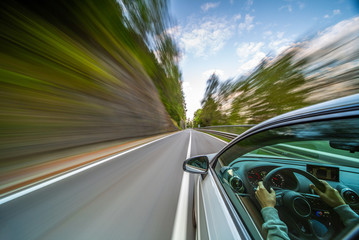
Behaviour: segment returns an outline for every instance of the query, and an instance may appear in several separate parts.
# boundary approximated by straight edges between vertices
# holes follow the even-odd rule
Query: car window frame
[[[352,118],[359,117],[359,109],[354,109],[353,111],[343,112],[337,112],[331,113],[327,115],[318,115],[314,114],[314,116],[309,116],[304,118],[290,119],[287,121],[272,122],[274,123],[262,126],[261,124],[251,128],[233,140],[225,147],[214,156],[209,165],[211,169],[215,169],[215,165],[216,165],[220,156],[231,147],[244,139],[261,132],[276,128],[289,126],[298,124],[302,124],[314,122],[347,118]]]
[[[231,200],[219,179],[217,174],[215,171],[215,169],[209,168],[209,170],[218,189],[225,205],[227,207],[228,211],[230,214],[234,224],[236,227],[238,232],[241,236],[244,239],[248,239],[249,236],[252,239],[259,239],[264,240],[260,230],[257,228],[248,211],[241,201],[238,201],[239,204],[243,214],[241,217],[237,211],[238,208],[235,208],[234,204]],[[245,222],[244,217],[249,217],[250,223],[251,221],[250,227],[249,225],[244,223]],[[247,222],[248,224],[248,219]]]
[[[342,107],[337,111],[326,111],[325,113],[321,114],[314,112],[301,117],[299,116],[294,117],[287,119],[280,119],[277,121],[273,121],[265,122],[262,124],[257,125],[248,130],[229,143],[229,144],[216,154],[210,162],[209,167],[209,171],[211,171],[212,175],[224,201],[231,215],[234,222],[237,227],[237,230],[241,228],[239,223],[240,221],[242,226],[244,224],[236,208],[230,198],[230,197],[219,179],[216,171],[216,167],[219,161],[219,157],[226,151],[234,145],[241,141],[245,139],[261,132],[276,128],[308,123],[333,120],[359,117],[359,106],[354,104],[354,109],[348,109],[347,107],[345,112]],[[259,235],[263,239],[262,235],[252,220],[254,226],[244,226],[248,229],[249,228],[252,230],[249,230],[250,234]],[[242,208],[249,214],[246,208],[240,200],[238,200]]]

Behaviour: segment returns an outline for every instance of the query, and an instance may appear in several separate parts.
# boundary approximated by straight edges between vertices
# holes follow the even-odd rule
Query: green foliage
[[[158,90],[161,99],[169,115],[176,121],[179,127],[182,119],[185,119],[185,110],[183,93],[182,89],[181,74],[177,62],[179,54],[178,48],[173,40],[166,32],[171,22],[167,7],[167,1],[163,0],[153,0],[149,1],[139,0],[135,1],[131,0],[124,0],[123,5],[129,17],[125,19],[128,26],[141,37],[148,48],[145,48],[146,54],[142,54],[139,59],[146,71],[153,81]]]
[[[306,91],[300,88],[305,82],[304,75],[299,72],[300,66],[291,64],[295,52],[290,52],[280,58],[275,62],[270,64],[264,61],[246,78],[240,78],[233,82],[229,80],[219,85],[218,79],[213,74],[207,82],[207,88],[202,107],[202,112],[198,118],[203,122],[204,126],[227,124],[247,124],[258,123],[265,120],[288,111],[299,108],[305,105],[305,97]],[[230,108],[226,110],[221,110],[221,106],[231,100]]]
[[[176,120],[178,127],[184,118],[185,110],[181,81],[181,74],[176,61],[178,53],[177,45],[165,33],[170,23],[166,0],[140,1],[93,0],[77,1],[9,1],[5,0],[0,2],[0,108],[0,129],[2,133],[0,140],[0,148],[2,158],[31,153],[121,138],[141,136],[159,133],[176,129],[170,118]]]
[[[203,110],[202,109],[199,109],[194,113],[193,124],[196,129],[198,126],[203,126],[203,124],[201,116]]]
[[[320,102],[343,96],[359,93],[359,69],[358,65],[359,51],[354,51],[347,56],[344,51],[348,48],[354,48],[358,50],[359,42],[356,33],[349,33],[337,41],[309,53],[305,46],[302,46],[288,50],[274,59],[264,59],[250,75],[220,83],[217,76],[213,75],[208,79],[206,91],[202,103],[202,109],[197,110],[194,116],[194,125],[201,124],[201,126],[251,124],[256,124],[280,114]]]
[[[202,101],[202,104],[208,100],[208,99],[212,98],[215,93],[217,92],[219,84],[219,79],[218,77],[214,72],[207,81],[207,85],[204,98]]]
[[[196,126],[199,124],[203,127],[207,126],[216,125],[223,123],[223,117],[220,111],[220,103],[215,99],[215,95],[219,89],[219,80],[217,75],[213,73],[207,81],[207,85],[204,98],[202,101],[202,109],[196,111],[195,115],[194,120]]]
[[[219,109],[219,105],[217,101],[213,98],[209,97],[205,102],[203,105],[202,109],[201,120],[204,126],[218,125],[222,123],[222,115]]]
[[[305,76],[299,72],[300,67],[296,65],[290,64],[295,52],[290,52],[271,64],[264,62],[256,68],[252,74],[243,81],[237,82],[234,91],[240,93],[233,101],[230,116],[231,120],[237,124],[244,123],[258,123],[270,118],[292,110],[300,108],[306,105],[305,101],[306,91],[307,90],[299,88],[305,84]]]

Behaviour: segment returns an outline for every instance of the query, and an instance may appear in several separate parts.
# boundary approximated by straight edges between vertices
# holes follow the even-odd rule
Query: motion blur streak
[[[142,145],[109,157],[85,166],[81,168],[78,168],[75,170],[51,179],[36,185],[17,192],[0,199],[0,205],[20,197],[37,190],[48,186],[52,184],[82,172],[112,160],[118,157],[131,152],[148,145],[161,140],[170,136],[167,136],[156,140]]]
[[[190,132],[186,130],[123,155],[112,160],[21,197],[0,205],[0,239],[22,240],[49,239],[58,239],[95,240],[100,239],[133,240],[137,239],[156,240],[166,240],[171,239],[181,181],[183,159],[185,159],[189,144]],[[191,155],[198,155],[213,151],[219,151],[225,144],[202,133],[192,131]],[[189,218],[187,230],[192,225]]]
[[[165,1],[124,1],[120,3],[114,0],[90,1],[9,1],[5,0],[0,2],[0,133],[0,159],[18,158],[25,155],[116,139],[151,135],[178,129],[184,116],[184,105],[180,75],[176,61],[177,47],[165,33],[161,38],[155,38],[170,22]]]
[[[199,126],[250,124],[256,124],[270,118],[286,112],[317,103],[341,97],[359,93],[359,16],[340,22],[320,32],[315,36],[298,42],[274,58],[269,56],[263,59],[260,65],[251,73],[246,76],[242,76],[236,79],[230,79],[224,82],[220,82],[218,76],[214,74],[207,80],[207,87],[202,103],[202,109],[197,110],[194,117],[194,126]]]

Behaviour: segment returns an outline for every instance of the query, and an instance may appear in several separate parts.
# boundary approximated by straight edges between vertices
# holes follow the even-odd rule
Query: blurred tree
[[[0,114],[0,130],[2,134],[0,141],[0,149],[2,158],[43,151],[121,138],[149,135],[174,130],[185,118],[185,108],[181,80],[181,73],[177,63],[179,52],[176,44],[166,32],[171,23],[166,0],[136,0],[130,1],[102,0],[66,1],[68,0],[48,1],[2,0],[0,4],[0,106],[2,110]]]
[[[199,125],[200,127],[203,126],[203,124],[201,120],[202,109],[199,109],[194,113],[193,124],[196,129]]]
[[[220,105],[216,99],[218,97],[218,93],[217,92],[219,88],[219,80],[218,76],[214,73],[208,78],[207,83],[205,94],[204,97],[201,102],[202,103],[202,107],[201,111],[197,113],[199,115],[194,117],[196,118],[197,116],[199,122],[203,127],[213,125],[217,125],[223,123],[223,117],[220,111]]]
[[[229,80],[219,83],[218,79],[213,75],[208,79],[206,91],[202,103],[202,112],[197,116],[205,125],[212,124],[255,124],[283,113],[317,103],[357,93],[359,92],[359,57],[358,16],[339,23],[322,31],[316,38],[297,43],[274,58],[267,57],[247,76],[242,76],[234,80]],[[341,33],[337,34],[339,28]]]
[[[181,78],[181,73],[178,66],[179,50],[176,44],[173,40],[167,33],[168,28],[170,28],[172,21],[169,15],[167,0],[123,0],[122,5],[126,19],[126,24],[135,32],[137,36],[141,36],[148,49],[145,50],[150,52],[151,59],[141,58],[144,67],[154,82],[159,92],[162,101],[171,117],[176,121],[178,126],[181,126],[181,120],[185,119],[184,101]]]
[[[218,125],[223,123],[223,117],[219,109],[219,105],[215,100],[214,98],[210,97],[204,102],[202,109],[202,112],[200,116],[201,121],[203,125],[203,127],[207,126]]]
[[[295,55],[296,51],[292,50],[281,57],[269,63],[265,60],[255,69],[251,75],[244,80],[241,80],[236,86],[236,92],[240,92],[238,96],[234,98],[232,105],[231,119],[236,118],[238,123],[258,123],[270,118],[292,110],[300,108],[306,105],[305,101],[306,95],[306,90],[300,88],[306,83],[304,75],[300,71],[300,65],[296,65],[292,64],[292,59]],[[303,65],[304,61],[299,64]]]
[[[251,74],[246,77],[241,77],[234,80],[230,79],[224,82],[219,82],[218,77],[214,73],[207,81],[207,85],[202,104],[202,110],[195,113],[194,120],[202,126],[229,124],[256,124],[280,114],[322,101],[359,92],[359,80],[357,60],[359,56],[359,51],[355,51],[348,56],[338,57],[345,52],[341,48],[346,47],[348,43],[353,48],[352,42],[359,41],[358,38],[353,37],[351,41],[337,42],[328,45],[303,57],[303,48],[299,47],[290,49],[273,59],[266,58],[255,68]],[[330,90],[335,86],[343,86],[345,91],[336,91],[333,95],[333,90]],[[348,67],[347,71],[343,71],[343,66]],[[328,60],[328,56],[332,57],[333,59]],[[333,52],[339,52],[334,55]]]
[[[207,102],[207,99],[212,98],[215,93],[217,93],[217,91],[219,84],[219,79],[218,77],[214,72],[209,78],[207,81],[206,86],[207,84],[205,93],[204,98],[202,101],[202,105],[206,100]]]

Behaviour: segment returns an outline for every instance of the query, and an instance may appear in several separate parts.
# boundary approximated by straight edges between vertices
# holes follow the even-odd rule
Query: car
[[[255,196],[255,192],[259,181],[263,181],[264,186],[268,189],[272,187],[276,193],[276,207],[280,218],[288,226],[288,234],[291,239],[349,239],[354,236],[358,237],[358,223],[346,228],[335,211],[321,200],[309,186],[312,182],[319,189],[323,189],[322,179],[338,191],[342,197],[355,213],[359,213],[359,94],[337,99],[296,110],[273,118],[258,124],[237,137],[217,153],[192,157],[183,162],[183,171],[198,174],[195,182],[193,198],[193,220],[196,227],[196,239],[267,239],[267,232],[262,228],[263,220],[261,213],[261,208]]]

